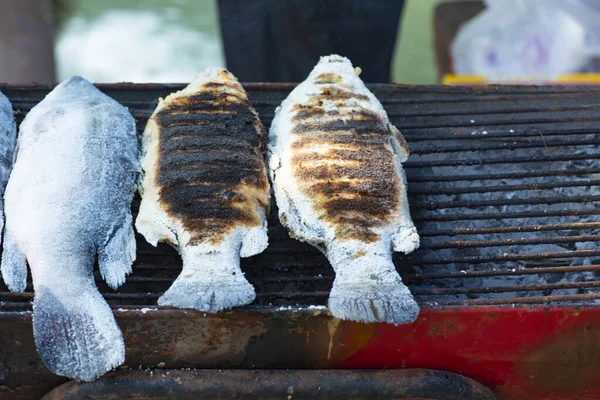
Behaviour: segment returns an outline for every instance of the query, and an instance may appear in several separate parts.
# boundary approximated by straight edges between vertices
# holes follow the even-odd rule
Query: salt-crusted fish
[[[235,77],[224,69],[208,69],[185,88],[162,100],[149,120],[143,136],[142,170],[144,174],[140,190],[142,197],[136,228],[154,246],[160,241],[168,242],[179,251],[183,260],[183,269],[179,276],[158,301],[158,305],[166,305],[212,312],[250,303],[255,299],[254,289],[240,269],[240,257],[248,257],[262,252],[268,244],[266,219],[269,203],[269,187],[264,158],[266,143],[266,133],[244,90]]]
[[[10,175],[10,171],[12,167],[16,136],[16,127],[12,107],[8,99],[0,91],[0,242],[2,237],[2,231],[4,223],[4,192]]]
[[[409,253],[419,246],[419,237],[409,214],[405,175],[400,164],[408,158],[408,150],[401,134],[390,122],[381,104],[365,86],[348,59],[335,55],[322,58],[305,81],[295,88],[277,110],[269,134],[269,166],[280,219],[290,232],[291,236],[314,245],[326,255],[336,274],[328,305],[333,315],[339,318],[365,322],[382,321],[398,324],[412,321],[418,316],[419,308],[408,289],[403,283],[392,262],[392,250]]]
[[[91,381],[124,362],[125,351],[123,337],[111,310],[95,286],[93,274],[94,261],[97,255],[101,275],[113,289],[123,283],[132,266],[136,250],[130,206],[139,170],[139,151],[134,120],[126,108],[104,94],[83,78],[73,77],[61,83],[30,111],[20,127],[15,163],[6,191],[6,220],[4,249],[2,257],[2,275],[8,287],[14,291],[22,291],[26,288],[27,263],[31,270],[34,288],[33,323],[35,342],[42,361],[56,374],[83,381]]]

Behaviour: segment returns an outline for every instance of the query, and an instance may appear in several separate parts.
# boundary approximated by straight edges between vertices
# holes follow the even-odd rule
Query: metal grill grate
[[[525,304],[559,302],[587,302],[600,300],[600,245],[600,218],[600,149],[600,87],[517,87],[455,88],[432,86],[375,85],[371,88],[384,105],[392,121],[404,134],[413,153],[405,166],[412,214],[422,239],[421,249],[408,256],[395,255],[395,263],[419,302],[446,305]],[[273,214],[270,219],[270,247],[262,254],[242,261],[242,267],[257,290],[256,306],[325,305],[334,274],[325,258],[309,245],[290,239]],[[179,256],[168,245],[152,248],[140,236],[134,272],[119,291],[112,291],[98,278],[98,284],[108,301],[115,307],[151,306],[177,275],[181,266]],[[108,94],[130,108],[142,130],[159,97],[179,88],[183,85],[120,85],[99,85]],[[274,109],[294,86],[277,84],[248,84],[247,89],[267,128],[270,124]],[[0,86],[12,101],[19,119],[49,91],[41,86]],[[10,293],[0,285],[0,311],[29,310],[32,293]]]

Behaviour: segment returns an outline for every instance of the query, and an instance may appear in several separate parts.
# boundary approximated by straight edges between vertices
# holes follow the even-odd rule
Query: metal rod
[[[532,218],[547,217],[574,217],[594,215],[600,215],[600,209],[589,209],[567,210],[548,211],[544,210],[540,211],[508,212],[477,213],[463,214],[440,214],[420,215],[415,213],[419,211],[415,208],[410,210],[413,214],[412,220],[416,222],[430,222],[453,221],[484,220],[492,219],[499,220]]]
[[[449,188],[445,187],[413,188],[409,186],[408,193],[413,196],[418,195],[454,195],[478,193],[505,192],[511,192],[531,190],[544,190],[568,187],[581,187],[600,186],[600,180],[592,180],[589,180],[562,182],[544,183],[537,183],[514,185],[482,186],[464,187],[455,187]]]
[[[448,201],[443,202],[427,201],[416,202],[410,205],[414,208],[419,209],[434,210],[452,208],[466,208],[481,207],[496,206],[519,205],[545,205],[569,203],[587,203],[600,201],[600,195],[584,195],[580,196],[567,196],[545,197],[515,198],[506,199],[478,200],[470,201],[466,200]]]
[[[467,306],[476,305],[506,305],[529,304],[542,304],[562,302],[583,302],[596,300],[600,299],[600,293],[589,293],[587,294],[553,295],[545,296],[512,297],[504,298],[485,298],[462,300],[447,300],[435,301],[436,305],[444,306],[447,305],[463,305]]]
[[[510,268],[483,270],[473,270],[453,271],[437,273],[415,273],[402,275],[403,281],[408,282],[442,279],[455,279],[483,277],[504,276],[536,275],[543,274],[557,274],[583,272],[593,272],[600,271],[600,264],[590,264],[592,265],[574,266],[544,267]]]
[[[416,161],[409,161],[403,164],[403,168],[407,169],[414,168],[422,168],[438,166],[469,166],[480,165],[503,164],[528,163],[541,163],[562,161],[569,162],[580,160],[593,160],[600,159],[600,154],[566,154],[568,155],[545,156],[517,157],[503,157],[495,158],[485,157],[474,159],[460,159],[438,160]]]
[[[593,169],[571,170],[545,170],[509,173],[486,174],[452,175],[421,176],[417,175],[408,175],[407,178],[410,183],[450,182],[463,181],[507,180],[508,179],[522,179],[544,177],[571,176],[587,175],[596,174],[600,174],[600,168],[591,168]]]
[[[512,150],[530,148],[540,148],[563,147],[577,146],[600,145],[600,140],[596,139],[578,140],[568,140],[554,141],[544,140],[540,138],[539,142],[533,143],[520,143],[516,142],[476,146],[470,147],[464,146],[450,146],[446,147],[436,146],[432,146],[420,148],[417,146],[411,146],[411,153],[421,155],[425,154],[440,153],[467,152],[478,152],[498,150]]]
[[[433,243],[425,243],[420,246],[420,248],[429,250],[455,248],[471,248],[494,247],[539,244],[559,244],[585,242],[600,242],[600,235],[584,235],[582,236],[569,236],[541,238],[529,238],[507,239],[492,240],[470,241],[452,241]]]
[[[575,230],[600,229],[600,222],[584,222],[582,223],[546,224],[542,225],[531,225],[509,226],[482,228],[456,228],[444,230],[425,230],[419,231],[419,235],[422,237],[451,236],[468,235],[481,235],[486,234],[509,233],[532,232],[564,230]]]
[[[465,257],[429,258],[406,257],[398,260],[398,264],[419,265],[454,264],[477,264],[495,262],[524,261],[530,261],[552,259],[577,258],[582,257],[596,257],[600,256],[600,250],[575,250],[573,251],[546,252],[531,254],[511,254],[505,253],[500,255],[490,256],[469,256]]]
[[[571,282],[557,283],[535,284],[524,285],[524,284],[505,286],[474,287],[438,288],[424,290],[418,289],[412,290],[413,295],[418,296],[445,295],[465,295],[479,293],[502,293],[511,292],[534,291],[540,291],[564,289],[574,289],[595,288],[600,287],[600,281],[591,281],[587,282]]]

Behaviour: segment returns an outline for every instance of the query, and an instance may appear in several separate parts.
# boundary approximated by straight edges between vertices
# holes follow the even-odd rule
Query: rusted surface
[[[322,86],[320,93],[310,97],[306,104],[298,104],[292,108],[294,125],[291,133],[294,137],[292,161],[293,171],[302,192],[312,200],[314,209],[320,217],[335,228],[337,238],[344,240],[355,239],[370,243],[379,240],[377,229],[388,225],[401,212],[399,194],[405,189],[396,169],[396,158],[390,144],[392,133],[383,116],[360,105],[360,101],[369,101],[368,96],[348,91],[342,83],[335,84],[333,75],[316,81]],[[357,100],[351,105],[345,104],[347,99]],[[325,111],[332,106],[338,107],[334,112]]]
[[[156,128],[159,139],[159,153],[156,183],[160,188],[159,194],[161,202],[169,214],[179,220],[190,235],[188,246],[207,241],[217,243],[236,226],[258,227],[261,223],[259,215],[267,212],[269,205],[269,188],[264,161],[266,138],[265,131],[246,94],[236,81],[222,83],[213,81],[205,84],[194,94],[183,93],[170,98],[164,102],[149,123],[150,131]],[[226,73],[220,73],[221,78],[230,79]]]
[[[88,397],[100,400],[119,399],[163,399],[167,398],[188,399],[207,399],[222,400],[226,399],[253,400],[257,399],[270,400],[280,399],[309,400],[334,399],[377,400],[402,399],[487,400],[495,400],[494,394],[482,385],[472,380],[456,374],[438,371],[416,369],[410,370],[369,371],[325,370],[301,371],[244,371],[238,370],[216,371],[205,370],[193,371],[172,371],[158,370],[152,371],[118,372],[92,383],[80,384],[70,382],[55,389],[44,398],[48,400],[77,400]]]
[[[596,329],[600,316],[600,307],[584,307],[554,308],[538,306],[530,307],[424,307],[417,321],[408,325],[364,324],[334,319],[324,309],[300,309],[288,310],[260,309],[232,311],[213,315],[192,311],[157,308],[115,310],[116,319],[124,333],[127,355],[124,369],[160,369],[164,371],[140,371],[147,377],[151,374],[168,377],[174,368],[265,369],[363,368],[376,369],[413,368],[424,367],[458,373],[472,378],[491,388],[504,399],[551,398],[565,400],[577,399],[581,394],[600,395],[600,386],[591,376],[600,366],[596,348],[600,340],[600,329]],[[52,375],[42,364],[35,351],[31,329],[31,317],[29,313],[3,313],[0,317],[0,363],[3,367],[0,383],[0,399],[24,399],[39,398],[41,394],[64,382],[63,378]]]
[[[589,323],[566,330],[557,338],[542,340],[535,346],[519,355],[515,363],[517,367],[516,373],[530,377],[530,385],[541,391],[556,393],[571,393],[578,390],[582,387],[596,385],[600,368],[600,342],[598,333],[600,329],[600,321],[590,321]]]

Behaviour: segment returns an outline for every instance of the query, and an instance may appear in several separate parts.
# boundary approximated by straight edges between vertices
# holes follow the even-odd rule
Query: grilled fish
[[[4,193],[9,176],[13,161],[13,156],[16,137],[16,126],[11,104],[7,98],[0,92],[0,243],[2,238],[2,231],[4,224]]]
[[[147,124],[143,137],[142,167],[144,174],[140,190],[142,200],[136,223],[137,230],[154,246],[160,241],[168,242],[180,252],[183,262],[182,271],[169,289],[158,299],[158,304],[213,312],[253,302],[255,295],[254,289],[244,276],[240,268],[240,257],[248,257],[262,252],[268,244],[266,220],[269,203],[269,187],[264,158],[266,134],[245,92],[234,76],[224,69],[208,69],[183,90],[172,94],[160,102]]]
[[[419,307],[397,273],[391,258],[392,250],[408,253],[419,246],[419,237],[409,214],[405,178],[401,163],[407,159],[408,151],[402,135],[390,122],[381,104],[358,77],[359,69],[355,70],[348,59],[332,54],[321,59],[305,81],[295,88],[277,110],[269,134],[269,167],[280,219],[293,237],[312,244],[326,255],[336,274],[327,306],[337,318],[366,322],[383,321],[397,324],[413,321],[419,313]]]
[[[61,83],[28,113],[20,128],[15,164],[6,189],[6,217],[5,238],[1,269],[6,285],[13,291],[25,290],[28,263],[32,274],[34,290],[33,325],[35,342],[42,361],[56,374],[82,381],[90,381],[124,362],[125,351],[123,337],[111,310],[95,286],[93,271],[96,254],[101,275],[113,289],[123,283],[132,266],[136,248],[130,207],[139,170],[139,150],[133,118],[126,108],[104,94],[83,78],[73,77]]]

